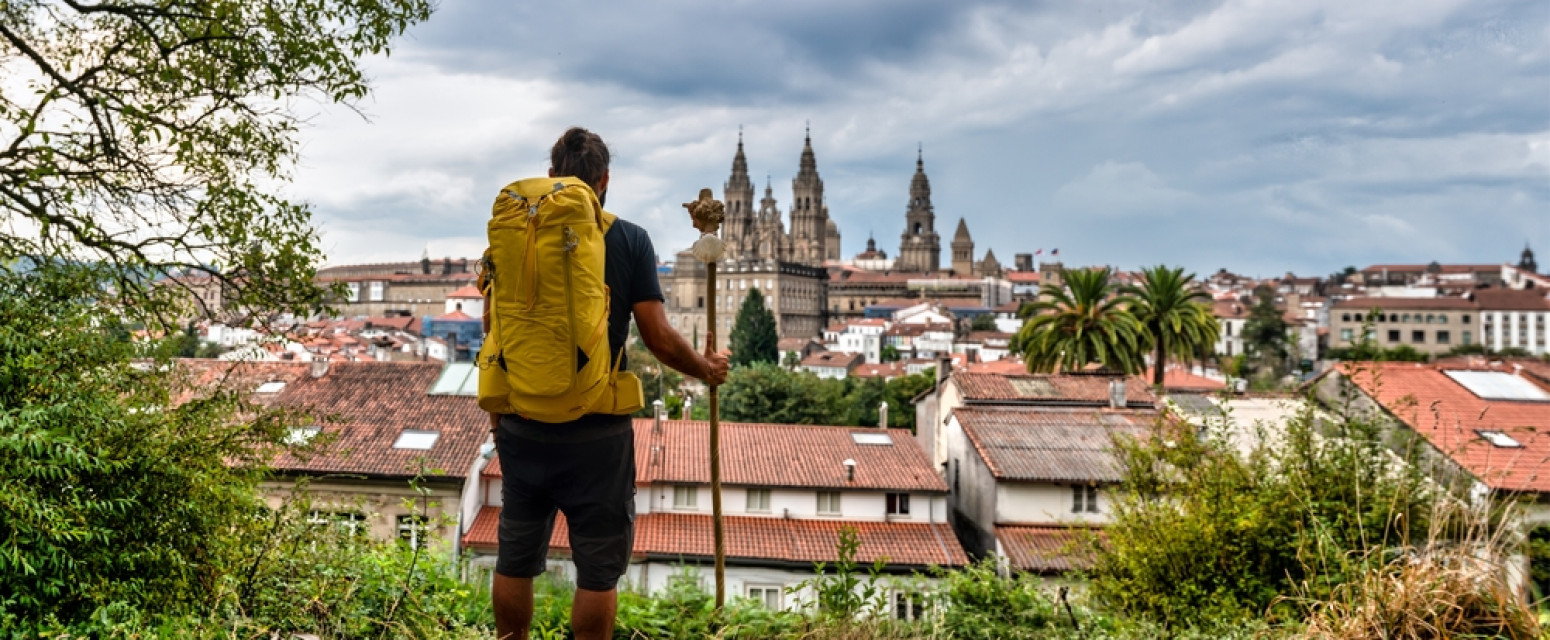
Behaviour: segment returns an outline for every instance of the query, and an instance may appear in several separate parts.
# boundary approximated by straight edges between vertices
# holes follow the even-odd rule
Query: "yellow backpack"
[[[645,406],[639,379],[628,371],[619,372],[620,359],[610,360],[608,329],[610,294],[603,277],[606,253],[604,236],[617,217],[603,210],[591,188],[575,177],[524,179],[507,185],[496,198],[488,228],[489,245],[483,258],[479,287],[489,299],[490,331],[477,357],[480,370],[478,403],[485,412],[517,415],[547,423],[569,422],[589,413],[629,414]]]

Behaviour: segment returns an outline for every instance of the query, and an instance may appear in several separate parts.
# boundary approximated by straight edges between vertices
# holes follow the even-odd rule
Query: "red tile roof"
[[[1111,376],[1096,374],[1023,374],[1008,375],[962,372],[953,374],[952,380],[957,383],[966,403],[1005,404],[1082,405],[1107,405],[1109,400],[1108,388]],[[1135,376],[1125,377],[1127,406],[1155,406],[1157,399],[1150,390],[1147,381]]]
[[[411,477],[416,475],[417,460],[424,456],[426,468],[441,471],[427,475],[464,478],[488,436],[489,416],[478,408],[475,397],[427,394],[443,369],[440,363],[408,362],[333,362],[323,377],[305,376],[286,386],[273,401],[279,405],[303,409],[319,419],[323,432],[337,438],[325,450],[305,459],[282,453],[272,464],[279,470],[301,473],[346,473],[390,477]],[[440,435],[430,450],[396,449],[392,446],[405,429],[438,431]]]
[[[1495,288],[1474,290],[1475,302],[1482,311],[1550,311],[1550,299],[1544,291],[1534,289],[1514,290],[1508,289]]]
[[[434,321],[477,321],[477,319],[464,313],[460,309],[432,318]]]
[[[447,294],[446,298],[481,299],[484,297],[481,291],[476,287],[472,285],[468,285]]]
[[[1115,435],[1139,436],[1158,416],[1150,410],[1073,409],[1048,407],[1028,408],[988,408],[958,407],[952,413],[995,478],[1007,480],[1026,481],[1119,482],[1120,475],[1110,452]]]
[[[849,370],[864,362],[864,357],[860,354],[856,354],[834,351],[825,351],[812,354],[802,360],[801,365],[807,367],[842,367]]]
[[[891,378],[906,375],[905,367],[900,363],[896,363],[866,364],[861,364],[852,371],[850,375],[857,378]]]
[[[968,364],[961,372],[966,373],[977,373],[1001,375],[1015,375],[1028,373],[1026,364],[1018,357],[1010,357],[992,361]]]
[[[840,528],[848,526],[857,528],[860,544],[855,559],[863,564],[884,558],[889,564],[912,566],[963,566],[969,560],[949,527],[944,523],[878,522],[814,519],[789,519],[769,517],[728,516],[724,518],[728,561],[767,561],[808,563],[839,560],[836,548]],[[633,552],[637,558],[650,557],[701,559],[712,557],[714,548],[711,515],[668,513],[649,513],[636,517]],[[465,546],[488,549],[497,548],[498,507],[484,507],[463,540]],[[568,554],[570,550],[568,530],[563,514],[559,514],[550,541],[551,553]]]
[[[1225,382],[1194,374],[1180,368],[1170,366],[1165,370],[1163,386],[1165,390],[1184,391],[1216,391],[1226,388]],[[1154,372],[1152,367],[1147,367],[1142,374],[1142,378],[1148,381],[1153,380]]]
[[[1090,551],[1084,549],[1084,535],[1095,530],[1077,527],[1017,525],[997,525],[995,529],[995,534],[1010,562],[1012,568],[1021,571],[1044,573],[1055,573],[1092,568],[1094,560]]]
[[[947,487],[907,430],[751,423],[721,423],[723,485],[946,492]],[[636,419],[637,482],[709,484],[708,423],[701,421],[663,421],[661,434],[652,433],[652,419]],[[893,445],[859,445],[853,440],[851,433],[890,434]],[[855,481],[847,480],[843,460],[856,460]]]
[[[1344,365],[1340,370],[1368,395],[1374,398],[1393,415],[1424,437],[1436,448],[1492,488],[1513,491],[1550,492],[1550,402],[1491,400],[1480,398],[1444,373],[1446,366],[1405,363],[1364,363]],[[1521,448],[1496,447],[1477,434],[1478,430],[1501,431],[1522,444]],[[1483,369],[1510,373],[1516,370],[1510,365],[1488,366]],[[1537,385],[1550,390],[1550,386],[1540,381]]]
[[[1213,304],[1213,312],[1216,317],[1221,318],[1225,318],[1240,319],[1248,317],[1248,307],[1242,303],[1234,299],[1216,300]]]
[[[1005,273],[1006,279],[1014,283],[1025,284],[1038,284],[1041,279],[1040,273],[1036,271],[1013,271]]]

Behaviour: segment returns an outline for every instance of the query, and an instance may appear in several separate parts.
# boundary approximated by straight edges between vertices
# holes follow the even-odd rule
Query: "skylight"
[[[1524,446],[1520,442],[1503,432],[1499,431],[1481,430],[1476,430],[1477,434],[1488,441],[1494,446],[1504,448],[1521,448]]]
[[[285,387],[286,383],[283,381],[270,381],[261,384],[256,388],[255,392],[268,394],[271,393],[277,393]]]
[[[305,445],[320,432],[320,426],[314,426],[291,428],[288,435],[285,440],[286,444],[294,446]]]
[[[458,362],[446,365],[442,372],[428,393],[432,395],[452,395],[477,396],[478,373],[475,364],[467,362]]]
[[[893,445],[890,434],[884,433],[861,432],[852,432],[852,437],[854,442],[859,445]]]
[[[1550,402],[1550,393],[1519,376],[1499,371],[1460,371],[1444,371],[1446,375],[1478,397],[1491,400],[1539,401]]]
[[[439,437],[439,432],[422,430],[406,429],[400,435],[393,446],[397,449],[428,450],[433,448]]]

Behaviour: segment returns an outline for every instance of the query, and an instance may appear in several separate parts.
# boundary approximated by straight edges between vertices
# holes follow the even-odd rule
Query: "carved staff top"
[[[724,218],[725,207],[723,203],[714,199],[712,190],[704,187],[700,192],[698,199],[683,205],[689,212],[693,221],[693,226],[705,234],[716,234]]]

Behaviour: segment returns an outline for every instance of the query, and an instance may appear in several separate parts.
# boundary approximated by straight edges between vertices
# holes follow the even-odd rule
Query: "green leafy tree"
[[[890,363],[899,361],[901,357],[899,350],[894,345],[888,344],[884,344],[880,350],[880,358],[883,363]]]
[[[774,315],[766,306],[764,297],[758,288],[752,288],[742,303],[730,335],[731,365],[736,366],[746,366],[757,362],[772,363],[779,363],[778,337]]]
[[[1259,290],[1256,294],[1241,335],[1247,354],[1261,371],[1279,375],[1285,371],[1289,350],[1287,334],[1288,325],[1281,311],[1275,304],[1273,290]]]
[[[994,331],[997,329],[994,314],[986,313],[975,316],[971,322],[971,330],[976,331]]]
[[[829,384],[810,373],[790,371],[769,363],[757,362],[751,365],[734,368],[730,373],[727,381],[719,390],[722,416],[725,420],[743,422],[766,422],[796,424],[835,424],[837,415],[841,421],[848,412],[842,402],[845,390]]]
[[[0,230],[0,265],[27,256],[42,270],[83,263],[95,265],[128,311],[166,321],[188,312],[196,300],[186,279],[155,287],[155,278],[172,273],[214,280],[229,305],[249,312],[311,311],[324,297],[312,280],[322,255],[307,207],[279,195],[297,154],[296,132],[304,116],[289,107],[300,102],[351,103],[367,95],[368,84],[358,59],[387,52],[390,40],[431,13],[428,0],[321,0],[174,2],[115,0],[91,3],[11,0],[0,5],[0,63],[15,82],[0,95],[0,213],[12,222]]]
[[[48,613],[63,621],[81,619],[111,602],[157,612],[207,606],[224,576],[251,558],[252,550],[237,543],[263,507],[255,490],[268,458],[288,434],[289,416],[247,403],[245,389],[192,389],[171,373],[165,358],[148,367],[134,366],[142,348],[121,339],[120,319],[100,306],[105,283],[85,267],[74,273],[64,266],[25,273],[0,270],[0,377],[0,582],[6,586],[0,610],[33,618]],[[174,397],[192,393],[194,399],[174,405]]]
[[[1126,309],[1134,302],[1127,296],[1121,295],[1111,281],[1112,271],[1107,268],[1086,270],[1062,271],[1065,287],[1048,284],[1042,286],[1040,300],[1032,305],[1034,314],[1019,332],[1019,346],[1030,371],[1049,372],[1059,369],[1078,370],[1090,363],[1100,363],[1107,369],[1128,373],[1138,373],[1143,367],[1143,353],[1147,346],[1142,326]]]
[[[1127,287],[1126,292],[1134,299],[1130,311],[1140,323],[1154,351],[1153,370],[1153,385],[1162,386],[1168,358],[1188,361],[1198,353],[1216,343],[1219,335],[1219,325],[1210,305],[1210,296],[1204,291],[1194,286],[1194,274],[1185,275],[1182,268],[1173,268],[1160,265],[1142,269],[1140,286]]]

